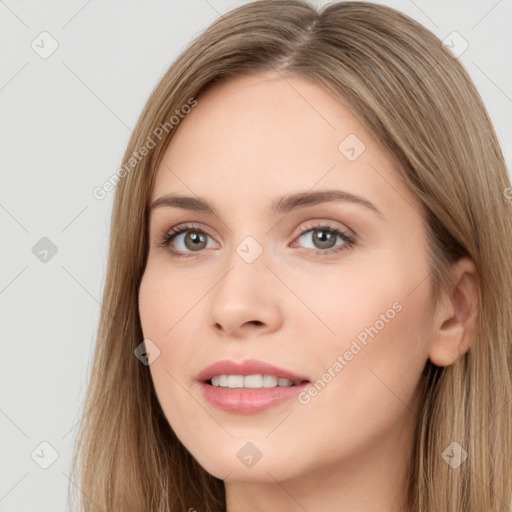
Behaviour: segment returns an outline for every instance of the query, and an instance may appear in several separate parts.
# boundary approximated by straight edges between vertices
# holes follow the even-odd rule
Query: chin
[[[225,481],[238,481],[258,483],[275,483],[276,480],[283,481],[297,476],[300,471],[297,465],[297,450],[293,453],[288,453],[278,446],[273,446],[267,441],[253,442],[246,439],[231,439],[221,445],[217,444],[213,450],[211,446],[202,446],[193,451],[187,447],[199,464],[209,473],[215,477]],[[304,464],[304,455],[301,451],[300,462]]]

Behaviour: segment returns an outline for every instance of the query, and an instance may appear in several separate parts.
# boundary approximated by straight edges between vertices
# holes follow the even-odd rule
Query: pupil
[[[189,249],[191,249],[198,248],[198,244],[196,242],[200,243],[205,241],[205,238],[203,234],[196,232],[189,232],[185,238],[185,243]],[[191,240],[193,242],[191,247],[189,247],[187,242]]]
[[[333,246],[332,243],[333,239],[335,242],[335,238],[332,233],[326,230],[317,230],[314,235],[315,243],[318,243],[321,248],[329,248]],[[319,232],[322,235],[318,235]]]

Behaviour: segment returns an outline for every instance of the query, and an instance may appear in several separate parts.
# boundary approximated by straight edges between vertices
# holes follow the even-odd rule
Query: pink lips
[[[197,378],[200,382],[205,382],[211,379],[213,376],[230,374],[231,375],[249,375],[260,374],[273,375],[277,377],[286,378],[293,381],[301,380],[299,381],[308,380],[307,378],[293,373],[287,370],[275,366],[268,363],[252,359],[249,359],[238,363],[230,360],[221,360],[207,367],[200,372]]]
[[[197,379],[201,384],[202,395],[211,403],[224,411],[246,414],[250,414],[262,411],[279,404],[296,396],[310,383],[307,378],[292,372],[258,360],[246,360],[242,362],[236,362],[228,360],[221,360],[205,368],[198,374]],[[253,375],[256,374],[270,375],[304,383],[287,387],[281,387],[254,389],[240,388],[234,389],[212,386],[209,382],[212,377],[218,375]]]

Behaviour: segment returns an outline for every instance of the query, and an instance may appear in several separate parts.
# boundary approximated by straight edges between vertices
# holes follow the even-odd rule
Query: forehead
[[[350,192],[365,191],[367,196],[389,196],[388,200],[408,194],[399,181],[393,157],[375,140],[346,106],[323,88],[302,78],[282,77],[272,71],[249,77],[238,77],[214,86],[198,99],[198,103],[180,123],[167,148],[157,173],[152,199],[170,191],[208,197],[235,195],[240,199],[262,201],[268,197],[317,188],[342,187]]]

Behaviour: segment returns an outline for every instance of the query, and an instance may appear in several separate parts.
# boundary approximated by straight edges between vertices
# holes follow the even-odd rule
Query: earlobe
[[[436,366],[449,366],[470,349],[475,337],[478,319],[479,307],[479,281],[476,266],[470,258],[463,257],[453,265],[451,276],[453,285],[449,293],[444,296],[433,317],[433,332],[429,352],[429,358]]]

